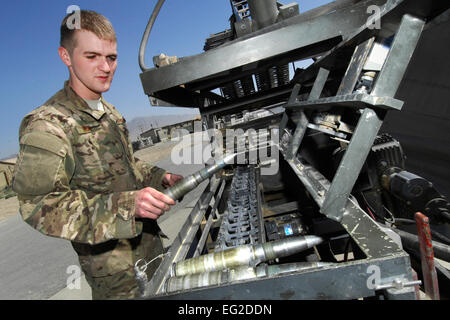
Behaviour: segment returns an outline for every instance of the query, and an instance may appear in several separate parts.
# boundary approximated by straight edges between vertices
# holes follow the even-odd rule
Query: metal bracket
[[[296,129],[285,154],[286,160],[292,160],[296,155],[309,123],[302,108],[309,108],[319,109],[323,107],[339,106],[359,108],[363,110],[353,135],[342,160],[322,203],[320,211],[328,217],[337,221],[341,221],[344,214],[348,198],[365,161],[376,136],[382,124],[386,109],[401,109],[403,103],[393,98],[403,77],[411,57],[417,44],[424,26],[424,21],[406,14],[402,19],[388,55],[375,83],[371,94],[361,93],[353,93],[357,73],[360,72],[370,49],[370,45],[374,44],[375,39],[371,38],[356,48],[349,64],[356,63],[356,65],[348,67],[338,92],[344,95],[319,99],[329,73],[326,69],[320,68],[308,100],[303,102],[297,102],[295,98],[299,91],[300,87],[296,85],[286,106],[289,110],[298,112],[300,116]],[[322,195],[313,197],[323,199]],[[376,109],[381,110],[377,114]]]
[[[409,281],[405,279],[400,278],[396,278],[390,283],[376,285],[375,290],[380,290],[393,289],[400,290],[404,288],[409,287],[421,285],[422,281],[421,280],[417,280]]]

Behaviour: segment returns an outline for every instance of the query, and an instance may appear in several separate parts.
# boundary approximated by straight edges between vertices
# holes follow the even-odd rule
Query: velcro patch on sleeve
[[[59,138],[51,134],[44,132],[32,132],[24,135],[20,140],[20,144],[23,145],[33,146],[34,147],[49,151],[63,157],[66,155],[66,150],[63,141]]]
[[[57,177],[65,171],[60,169],[64,164],[64,158],[66,154],[66,150],[63,141],[57,137],[50,134],[39,132],[34,132],[24,135],[20,140],[21,148],[18,159],[16,164],[15,173],[12,186],[14,191],[20,194],[33,196],[44,195],[54,190],[56,181],[65,177]]]

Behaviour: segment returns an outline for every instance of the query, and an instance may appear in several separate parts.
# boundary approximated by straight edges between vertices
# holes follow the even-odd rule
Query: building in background
[[[4,161],[0,161],[0,191],[5,189],[11,186],[14,168],[16,160],[17,159],[9,159],[11,160]]]
[[[177,131],[190,134],[194,132],[194,121],[200,121],[200,117],[193,118],[194,119],[165,126],[158,128],[153,128],[144,132],[140,134],[137,141],[133,143],[133,146],[136,150],[162,142],[172,139],[172,135]],[[138,147],[138,149],[135,148]]]

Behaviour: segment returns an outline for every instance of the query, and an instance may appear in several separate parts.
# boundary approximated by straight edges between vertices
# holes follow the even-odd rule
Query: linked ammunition
[[[208,254],[178,262],[171,267],[171,276],[179,276],[224,270],[224,269],[233,268],[240,266],[255,266],[262,262],[273,260],[291,255],[302,251],[317,245],[324,241],[321,237],[311,235],[303,236],[293,237],[261,244],[240,246],[235,248]]]
[[[182,198],[186,194],[196,188],[200,183],[209,178],[214,174],[223,168],[227,165],[232,163],[237,154],[230,154],[219,161],[215,164],[204,168],[184,178],[179,182],[173,186],[166,189],[162,192],[174,200],[178,200]]]
[[[165,283],[164,290],[166,293],[203,287],[208,286],[228,284],[233,282],[252,279],[269,276],[273,276],[287,273],[304,271],[309,269],[327,267],[335,265],[335,263],[327,262],[301,262],[297,263],[292,263],[277,265],[261,265],[255,268],[243,266],[234,269],[230,269],[219,271],[215,271],[168,278]]]

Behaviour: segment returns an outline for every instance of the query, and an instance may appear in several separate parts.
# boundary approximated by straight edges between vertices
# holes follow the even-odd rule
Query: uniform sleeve
[[[21,126],[20,139],[20,152],[16,163],[13,181],[13,189],[18,195],[20,206],[20,212],[25,222],[45,235],[61,238],[81,243],[94,244],[105,242],[112,239],[122,239],[133,238],[142,232],[142,222],[135,222],[135,191],[119,192],[108,194],[89,194],[80,190],[71,190],[69,184],[75,168],[74,161],[68,142],[63,131],[54,124],[46,121],[40,120],[25,129]]]
[[[144,161],[135,158],[136,166],[139,172],[142,176],[143,182],[143,187],[150,187],[156,189],[160,191],[164,189],[162,183],[164,176],[167,172],[167,171],[163,169],[153,165],[151,165]]]

